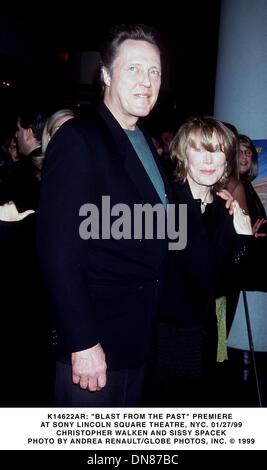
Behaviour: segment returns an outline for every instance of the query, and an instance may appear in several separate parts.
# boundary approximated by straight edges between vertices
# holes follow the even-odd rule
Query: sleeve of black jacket
[[[250,235],[245,235],[237,234],[234,228],[233,221],[233,216],[229,215],[227,211],[225,215],[225,221],[220,243],[221,245],[221,262],[218,279],[217,288],[217,296],[225,295],[235,289],[239,290],[243,288],[243,283],[244,277],[248,271],[249,261],[255,241],[254,237]]]
[[[40,266],[55,317],[58,337],[58,350],[64,352],[72,352],[86,349],[95,345],[99,341],[90,301],[90,291],[88,287],[88,263],[90,263],[90,242],[82,240],[79,235],[79,226],[82,221],[78,211],[82,205],[89,202],[93,192],[92,153],[86,137],[73,120],[73,124],[68,123],[61,127],[53,138],[48,147],[42,175],[40,202],[37,219],[37,247]]]

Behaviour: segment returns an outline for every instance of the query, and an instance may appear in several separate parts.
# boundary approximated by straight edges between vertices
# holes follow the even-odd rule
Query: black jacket
[[[43,170],[39,211],[37,241],[40,264],[50,296],[56,322],[54,334],[54,343],[59,351],[68,353],[86,349],[100,342],[106,354],[108,368],[118,368],[136,366],[144,362],[150,351],[152,334],[160,282],[163,276],[167,251],[167,240],[123,239],[93,239],[83,240],[79,233],[79,227],[84,218],[79,215],[80,207],[87,203],[94,204],[101,209],[102,196],[110,196],[110,206],[120,203],[127,204],[133,214],[133,204],[156,204],[161,202],[159,197],[124,131],[106,107],[101,105],[98,112],[93,111],[85,123],[78,119],[70,120],[59,129],[49,144]],[[159,167],[171,203],[171,191],[163,171]],[[157,155],[152,144],[148,138],[148,142],[156,160]]]
[[[246,256],[253,241],[253,237],[236,234],[233,225],[233,220],[225,206],[225,201],[215,195],[213,204],[207,206],[207,214],[201,214],[200,201],[194,200],[189,185],[185,183],[175,183],[174,188],[176,199],[179,203],[187,204],[187,244],[184,250],[178,251],[169,257],[169,265],[164,302],[167,307],[162,309],[162,320],[167,322],[185,327],[191,327],[202,326],[207,329],[216,327],[215,304],[215,298],[225,294],[234,287],[240,287],[240,271],[245,264]]]

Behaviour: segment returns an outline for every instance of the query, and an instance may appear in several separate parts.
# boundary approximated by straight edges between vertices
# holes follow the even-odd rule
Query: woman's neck
[[[211,187],[198,184],[188,175],[187,178],[192,194],[194,199],[199,199],[204,203],[210,203],[213,201],[213,197],[211,191]]]

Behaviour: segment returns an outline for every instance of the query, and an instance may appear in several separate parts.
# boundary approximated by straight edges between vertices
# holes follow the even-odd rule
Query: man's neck
[[[32,145],[30,149],[29,148],[29,152],[25,155],[27,156],[29,155],[35,150],[41,146],[40,143],[35,143],[37,144]]]
[[[133,131],[136,129],[136,124],[138,120],[138,118],[134,116],[122,114],[113,106],[111,102],[106,95],[104,98],[104,103],[123,129],[125,129]]]

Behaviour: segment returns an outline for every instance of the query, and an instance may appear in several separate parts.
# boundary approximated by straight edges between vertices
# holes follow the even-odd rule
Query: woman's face
[[[188,145],[186,150],[187,162],[187,171],[188,173],[187,178],[198,185],[205,186],[212,186],[221,179],[224,173],[225,169],[226,156],[220,146],[216,133],[214,132],[212,137],[211,144],[213,148],[213,151],[206,150],[201,143],[201,138],[196,136],[194,139],[195,143],[194,147]]]
[[[242,144],[240,144],[239,157],[239,170],[240,174],[243,174],[249,171],[251,167],[252,161],[252,150],[248,147]]]

